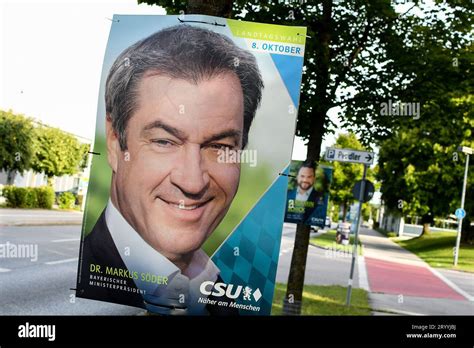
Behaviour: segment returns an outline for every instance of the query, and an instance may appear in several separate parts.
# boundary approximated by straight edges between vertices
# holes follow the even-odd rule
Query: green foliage
[[[64,192],[59,195],[58,200],[59,208],[62,209],[70,209],[74,208],[76,198],[74,194],[70,192]]]
[[[26,207],[29,208],[34,208],[39,207],[38,194],[38,190],[37,190],[34,188],[27,188],[26,190],[26,194],[25,198],[26,202]]]
[[[0,110],[0,170],[4,170],[9,173],[13,171],[17,171],[21,172],[30,169],[32,157],[34,153],[33,140],[35,135],[32,120],[21,115],[13,114],[11,110],[7,112]]]
[[[393,134],[391,138],[381,143],[379,158],[379,169],[378,178],[382,183],[382,193],[385,204],[392,210],[397,211],[404,215],[422,216],[430,212],[436,216],[444,217],[453,213],[459,206],[466,158],[464,154],[457,152],[457,147],[461,145],[474,147],[474,139],[472,135],[474,128],[474,118],[472,113],[474,98],[470,98],[445,100],[443,105],[435,107],[431,103],[425,107],[429,113],[426,119],[420,119],[418,124],[413,121]],[[474,216],[474,206],[472,198],[472,190],[467,192],[466,209],[470,217]],[[474,172],[471,167],[468,179],[468,188],[474,184]],[[450,120],[445,119],[447,114],[453,115]]]
[[[75,137],[56,128],[46,127],[42,126],[37,128],[37,141],[35,157],[32,164],[32,168],[37,172],[44,172],[50,178],[54,176],[70,175],[80,171],[84,164],[84,159],[86,150],[86,146],[80,143]]]
[[[49,209],[51,209],[53,205],[55,197],[54,191],[52,187],[48,186],[44,186],[35,188],[37,190],[38,204],[38,208]]]
[[[80,143],[74,136],[58,129],[45,126],[35,127],[33,119],[15,114],[11,111],[7,112],[0,110],[0,170],[5,170],[8,174],[7,183],[10,184],[13,177],[11,174],[16,171],[21,172],[31,169],[39,173],[44,172],[49,178],[69,174],[73,174],[86,168],[88,163],[88,158],[89,144]]]
[[[36,208],[51,209],[54,202],[54,190],[50,187],[45,186],[43,187],[26,187],[5,186],[2,193],[6,200],[7,207],[18,208]]]
[[[26,198],[27,194],[27,189],[22,187],[6,186],[5,186],[2,193],[6,200],[7,206],[8,207],[13,207],[26,208],[27,206]]]

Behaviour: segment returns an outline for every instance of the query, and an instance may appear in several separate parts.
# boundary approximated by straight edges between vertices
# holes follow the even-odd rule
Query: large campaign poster
[[[83,222],[76,292],[78,297],[135,306],[163,315],[269,315],[274,291],[283,219],[289,166],[297,115],[306,35],[306,28],[254,23],[199,15],[159,16],[114,15],[104,60],[100,88],[91,174]]]
[[[304,224],[324,228],[325,224],[328,205],[329,193],[329,189],[332,178],[332,168],[322,165],[316,166],[315,162],[292,161],[290,169],[290,179],[288,183],[286,211],[285,218],[285,222]]]

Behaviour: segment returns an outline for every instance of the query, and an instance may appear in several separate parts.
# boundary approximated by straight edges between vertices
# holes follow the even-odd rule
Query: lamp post
[[[467,184],[467,179],[469,163],[469,156],[473,153],[473,149],[465,146],[458,147],[458,151],[462,152],[462,153],[466,154],[466,162],[464,176],[463,186],[461,200],[461,210],[465,209],[464,208],[465,196]],[[458,218],[458,225],[456,243],[454,258],[454,266],[457,266],[459,253],[460,243],[462,228],[462,224],[463,216]]]

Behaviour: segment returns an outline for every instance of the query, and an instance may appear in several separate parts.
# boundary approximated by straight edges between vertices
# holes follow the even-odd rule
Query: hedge
[[[59,208],[62,209],[73,209],[75,204],[76,198],[74,194],[70,192],[64,192],[59,195],[58,200]]]
[[[48,186],[36,187],[25,187],[5,186],[3,189],[3,195],[6,199],[7,207],[18,208],[36,208],[51,209],[54,203],[55,195],[53,188]]]

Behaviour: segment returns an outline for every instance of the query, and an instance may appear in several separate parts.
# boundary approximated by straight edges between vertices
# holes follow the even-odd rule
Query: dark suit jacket
[[[105,266],[123,269],[127,269],[117,249],[106,224],[105,213],[105,209],[100,216],[90,234],[85,238],[81,244],[77,289],[76,290],[77,297],[99,300],[142,308],[146,308],[142,295],[136,293],[89,285],[90,277],[91,273],[99,276],[101,274],[90,272],[90,264],[99,265],[105,277]],[[238,309],[220,306],[215,306],[207,305],[206,308],[211,315],[239,315]],[[136,286],[133,280],[129,278],[119,278],[126,279],[126,286],[136,289]],[[208,298],[220,301],[226,301],[226,298],[216,298],[210,295]],[[224,282],[219,276],[216,282]]]
[[[307,221],[314,211],[319,203],[321,197],[320,193],[313,189],[309,196],[307,201],[310,202],[314,202],[314,207],[312,208],[305,208],[305,211],[302,217],[302,221],[300,222],[304,223]],[[297,199],[296,198],[297,192],[297,188],[287,192],[287,207],[286,211],[288,211],[288,201]]]

